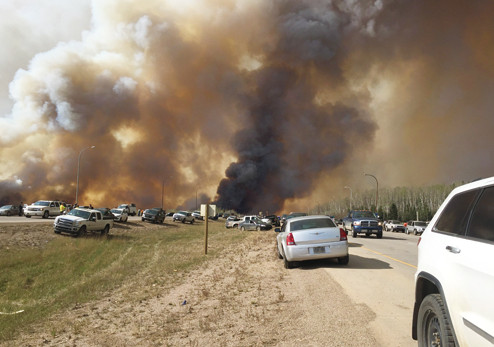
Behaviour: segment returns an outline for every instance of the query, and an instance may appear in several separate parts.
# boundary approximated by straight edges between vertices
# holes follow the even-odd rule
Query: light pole
[[[370,174],[364,173],[365,176],[369,176],[374,178],[376,182],[376,213],[378,210],[378,180],[374,175]]]
[[[352,210],[352,191],[351,187],[347,186],[345,186],[344,189],[349,189],[350,191],[350,210]]]
[[[82,153],[86,150],[95,148],[94,144],[93,146],[87,147],[81,150],[79,154],[78,160],[77,177],[76,194],[76,199],[75,204],[78,204],[78,199],[79,181],[80,163]]]

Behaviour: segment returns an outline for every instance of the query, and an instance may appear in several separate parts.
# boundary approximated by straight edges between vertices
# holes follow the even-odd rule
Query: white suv
[[[412,330],[412,337],[417,340],[419,346],[493,346],[494,340],[494,176],[468,184],[454,189],[442,204],[419,240],[418,249],[418,266],[416,274],[415,297]]]
[[[24,208],[24,214],[26,218],[30,218],[32,216],[40,216],[45,219],[51,216],[57,216],[61,214],[60,210],[60,206],[61,202],[57,201],[52,201],[40,200]]]

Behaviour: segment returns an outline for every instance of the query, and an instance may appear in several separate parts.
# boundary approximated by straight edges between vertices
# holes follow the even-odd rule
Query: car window
[[[470,224],[468,228],[467,236],[478,238],[485,240],[494,241],[494,187],[490,187],[485,189],[480,197],[478,202],[473,211]]]
[[[300,221],[292,222],[290,227],[290,231],[294,231],[307,229],[322,228],[331,227],[335,227],[335,226],[331,219],[319,218],[315,218],[317,219],[305,219]]]
[[[475,200],[480,190],[471,190],[454,196],[449,202],[442,212],[432,231],[438,231],[462,235],[465,233],[466,224],[467,224],[471,207]]]

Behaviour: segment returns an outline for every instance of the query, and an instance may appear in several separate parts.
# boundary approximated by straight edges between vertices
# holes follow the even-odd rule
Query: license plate
[[[325,252],[325,247],[314,247],[313,249],[313,253],[316,254],[326,253]]]

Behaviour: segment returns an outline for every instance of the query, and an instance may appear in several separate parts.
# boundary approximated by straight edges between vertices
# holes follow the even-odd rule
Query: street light
[[[76,199],[75,204],[78,204],[78,199],[79,181],[80,163],[82,153],[86,150],[95,148],[94,144],[93,146],[87,147],[81,150],[79,154],[78,160],[77,177],[76,194]]]
[[[376,213],[378,209],[378,180],[374,175],[370,174],[364,173],[365,176],[369,176],[374,178],[376,182]]]
[[[350,191],[350,210],[352,210],[352,191],[351,187],[347,186],[345,186],[344,189],[349,189]]]

